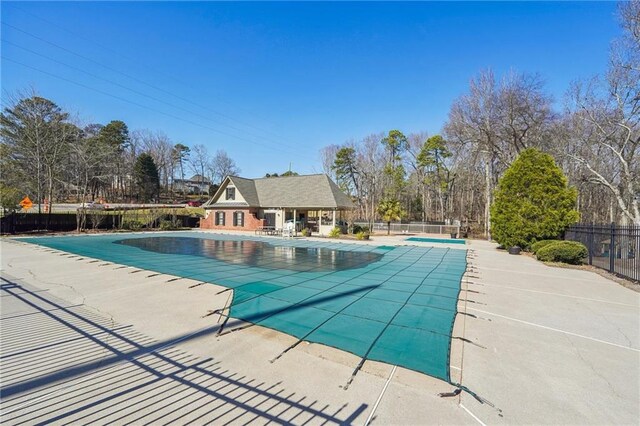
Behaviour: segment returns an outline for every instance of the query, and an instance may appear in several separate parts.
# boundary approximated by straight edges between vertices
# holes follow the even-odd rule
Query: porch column
[[[336,226],[336,210],[333,210],[332,223],[334,229]]]
[[[294,236],[297,236],[297,209],[294,208],[293,212],[293,216],[294,232]]]

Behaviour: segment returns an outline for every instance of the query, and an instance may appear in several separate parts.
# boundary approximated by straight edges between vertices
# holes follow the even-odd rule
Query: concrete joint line
[[[614,343],[583,335],[538,324],[502,315],[478,309],[472,308],[468,308],[468,309],[501,318],[521,323],[532,326],[573,336],[578,337],[596,342],[605,344],[637,352],[640,352],[640,349],[635,348]]]
[[[475,420],[476,420],[480,425],[485,426],[487,425],[483,422],[468,409],[462,404],[460,402],[459,406],[465,411]]]
[[[397,368],[397,367],[398,366],[394,365],[386,382],[373,407],[372,408],[371,412],[368,417],[364,424],[364,426],[368,426],[370,423],[384,395]]]
[[[636,308],[640,308],[640,306],[636,305],[627,304],[619,302],[609,301],[600,299],[590,298],[580,296],[568,295],[559,293],[542,291],[540,290],[534,290],[528,289],[509,286],[503,286],[495,284],[485,284],[485,286],[509,289],[528,292],[544,294],[576,299],[583,300],[612,304]]]

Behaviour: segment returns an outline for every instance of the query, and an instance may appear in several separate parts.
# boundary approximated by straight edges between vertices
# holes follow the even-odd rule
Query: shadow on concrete
[[[10,316],[1,319],[3,339],[0,367],[2,371],[3,385],[0,391],[3,424],[64,422],[137,423],[189,423],[228,422],[247,423],[255,421],[283,424],[312,422],[346,424],[352,423],[368,408],[367,404],[361,404],[351,412],[347,404],[334,408],[293,392],[287,392],[280,382],[269,384],[230,371],[211,359],[199,359],[176,348],[175,344],[191,341],[218,332],[218,325],[165,341],[155,342],[126,326],[115,325],[109,320],[77,306],[66,307],[46,293],[33,291],[11,280],[2,277],[1,292],[30,313]]]

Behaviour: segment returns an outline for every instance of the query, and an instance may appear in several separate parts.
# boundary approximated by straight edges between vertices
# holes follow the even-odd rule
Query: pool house
[[[230,175],[224,179],[217,192],[204,204],[205,216],[201,221],[201,228],[209,229],[259,231],[279,233],[289,221],[294,223],[297,233],[307,227],[312,233],[327,235],[335,226],[344,226],[344,212],[356,208],[351,199],[325,174],[310,175],[249,179]]]

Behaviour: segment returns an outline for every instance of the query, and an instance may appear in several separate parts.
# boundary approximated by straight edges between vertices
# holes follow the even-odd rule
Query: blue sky
[[[223,148],[235,159],[245,176],[254,177],[291,168],[301,173],[322,172],[318,151],[322,146],[397,128],[406,133],[425,131],[434,134],[441,130],[453,100],[466,91],[470,79],[483,69],[492,68],[497,75],[512,70],[541,73],[560,107],[563,95],[571,81],[606,71],[609,42],[620,34],[613,2],[545,2],[351,3],[306,3],[118,2],[65,3],[2,2],[2,95],[31,87],[65,108],[78,113],[83,122],[105,123],[116,118],[125,121],[131,130],[145,128],[162,131],[176,142],[206,145],[211,152]]]

